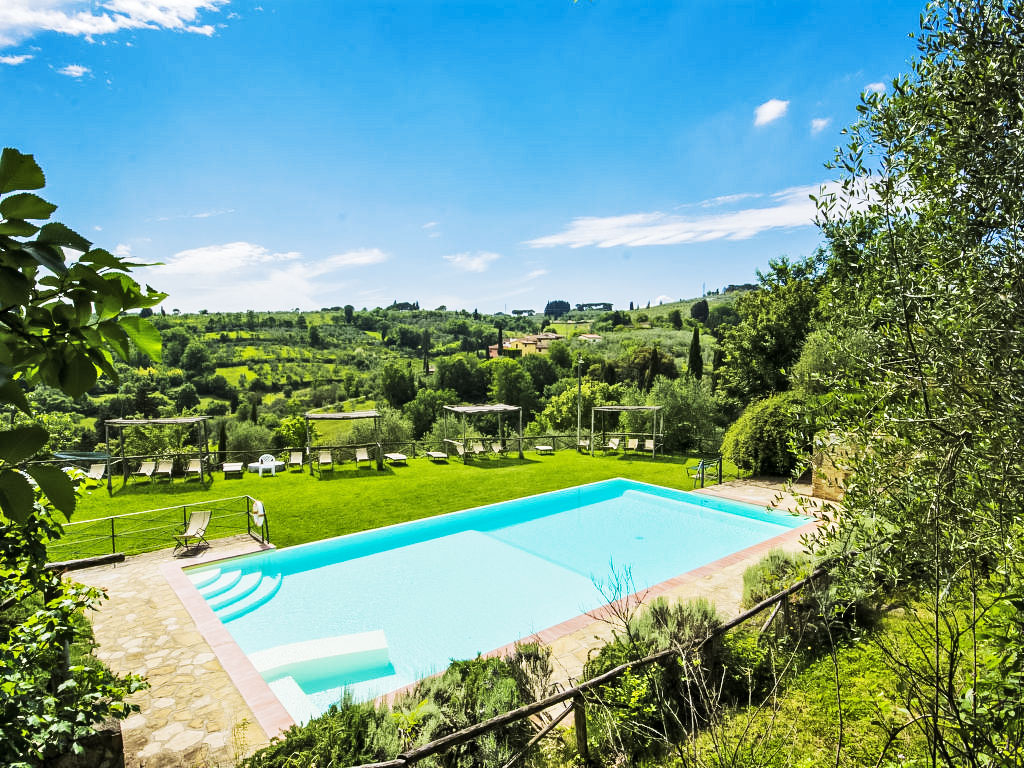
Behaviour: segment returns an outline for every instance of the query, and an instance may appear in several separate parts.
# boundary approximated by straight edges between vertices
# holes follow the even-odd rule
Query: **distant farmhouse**
[[[551,342],[565,338],[564,336],[556,333],[545,332],[536,334],[513,338],[504,341],[500,353],[497,344],[488,346],[488,358],[495,358],[499,356],[518,357],[525,355],[544,354],[548,352]]]
[[[576,311],[597,311],[608,312],[612,311],[613,307],[612,303],[608,302],[592,302],[590,303],[586,303],[576,304],[575,307]]]

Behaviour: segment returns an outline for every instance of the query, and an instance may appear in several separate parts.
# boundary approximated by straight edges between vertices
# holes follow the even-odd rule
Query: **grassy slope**
[[[656,459],[632,456],[591,457],[566,450],[551,456],[539,456],[528,451],[523,462],[516,459],[483,459],[466,465],[454,460],[445,465],[432,464],[422,457],[410,461],[408,466],[387,467],[381,473],[372,468],[342,465],[322,481],[306,473],[284,472],[273,478],[248,474],[241,479],[224,479],[220,473],[206,490],[195,481],[148,486],[144,483],[119,489],[119,479],[115,480],[115,495],[109,499],[104,485],[80,500],[75,521],[248,494],[265,502],[273,541],[278,547],[291,545],[619,476],[687,490],[693,487],[683,468],[683,459]]]

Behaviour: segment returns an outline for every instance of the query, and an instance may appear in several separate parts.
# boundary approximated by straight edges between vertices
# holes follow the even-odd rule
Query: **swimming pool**
[[[596,608],[605,602],[594,582],[628,570],[639,591],[805,524],[807,519],[733,501],[616,479],[187,569],[188,577],[297,722],[325,711],[347,686],[360,699],[381,695],[445,668],[451,659],[472,658]]]

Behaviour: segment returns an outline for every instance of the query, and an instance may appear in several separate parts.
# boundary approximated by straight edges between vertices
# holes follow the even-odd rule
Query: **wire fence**
[[[269,542],[269,522],[266,514],[253,516],[253,505],[257,501],[250,496],[245,495],[235,497],[185,504],[69,523],[63,526],[63,537],[48,544],[47,553],[50,561],[63,561],[117,553],[136,554],[166,548],[175,544],[175,537],[183,532],[193,511],[199,509],[212,511],[211,518],[204,535],[206,539],[225,537],[246,533],[264,543]]]

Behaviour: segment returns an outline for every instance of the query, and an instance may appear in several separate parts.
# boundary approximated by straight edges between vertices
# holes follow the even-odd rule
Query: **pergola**
[[[496,414],[498,418],[498,431],[499,439],[503,439],[503,423],[504,415],[513,412],[518,412],[519,416],[518,425],[519,448],[518,453],[520,459],[524,458],[522,447],[522,411],[521,407],[504,404],[486,404],[482,405],[443,405],[444,417],[444,439],[448,442],[448,413],[462,416],[462,444],[464,449],[466,448],[467,430],[467,417]]]
[[[662,406],[619,405],[592,406],[590,441],[590,455],[594,455],[594,431],[595,413],[603,414],[613,412],[617,413],[624,412],[647,411],[651,416],[651,423],[652,457],[654,457],[658,444],[658,438],[663,432],[663,416],[659,425],[659,412]],[[604,418],[602,414],[602,442],[604,442]]]
[[[124,480],[128,479],[128,467],[125,455],[124,431],[125,427],[133,427],[153,425],[166,426],[191,426],[201,424],[202,444],[199,457],[200,463],[200,478],[204,482],[207,474],[213,475],[210,467],[208,439],[206,423],[211,417],[206,415],[162,418],[130,419],[106,419],[105,424],[105,433],[106,445],[110,446],[110,428],[113,427],[119,430],[120,456]],[[111,458],[109,448],[106,460],[106,470],[108,494],[112,495],[112,479],[110,469]]]
[[[378,471],[383,469],[383,461],[380,440],[380,422],[381,414],[376,410],[324,413],[306,412],[304,416],[306,423],[306,454],[309,456],[311,431],[310,421],[341,421],[373,418],[374,422],[374,440],[377,446],[375,458]],[[312,462],[310,462],[310,474],[313,474]]]

